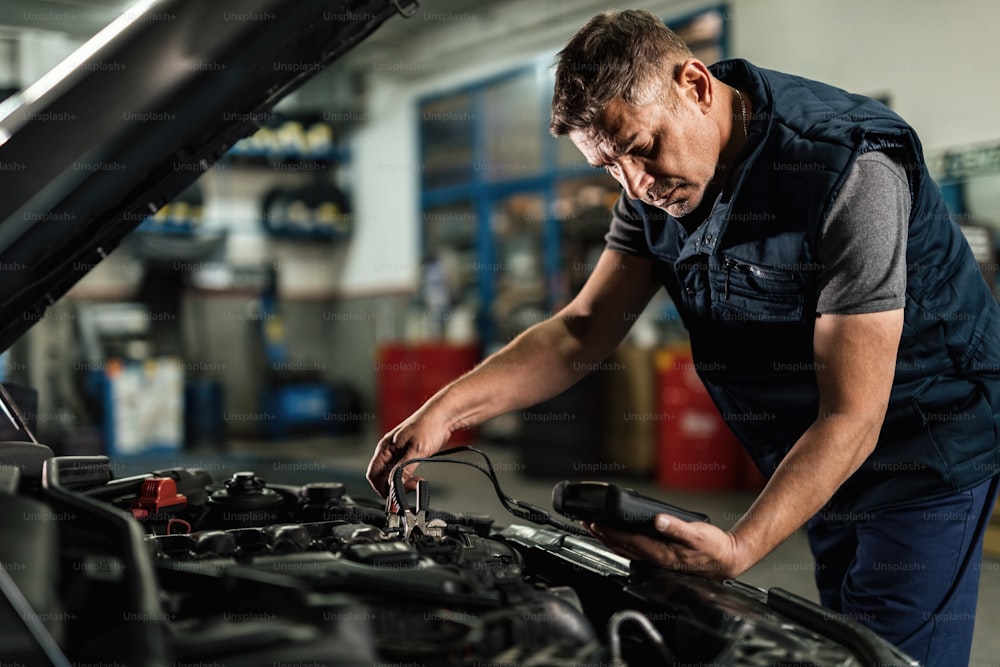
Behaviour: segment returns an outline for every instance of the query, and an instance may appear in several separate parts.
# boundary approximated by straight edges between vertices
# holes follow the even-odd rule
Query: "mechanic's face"
[[[681,217],[698,207],[716,174],[722,143],[718,127],[708,113],[708,106],[695,86],[672,86],[678,97],[672,109],[660,101],[639,108],[617,99],[608,105],[594,127],[573,132],[569,136],[591,165],[605,168],[622,186],[629,198],[640,199],[677,217]]]

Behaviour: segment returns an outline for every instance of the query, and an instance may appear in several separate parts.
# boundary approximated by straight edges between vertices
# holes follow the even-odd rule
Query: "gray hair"
[[[658,18],[647,10],[606,11],[593,17],[571,39],[557,56],[554,93],[552,101],[550,131],[557,136],[592,127],[608,103],[616,99],[638,106],[645,106],[659,99],[672,106],[673,99],[664,99],[663,92],[682,63],[693,56],[687,45]]]

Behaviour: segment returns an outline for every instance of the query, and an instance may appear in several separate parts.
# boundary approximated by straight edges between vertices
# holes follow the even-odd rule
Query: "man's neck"
[[[751,103],[749,95],[740,92],[735,88],[715,78],[720,95],[721,111],[720,128],[726,136],[726,141],[720,154],[715,175],[706,192],[705,198],[714,200],[725,184],[732,170],[738,163],[748,139],[749,123],[751,116]]]
[[[697,208],[678,220],[690,234],[709,216],[732,171],[739,162],[748,137],[751,103],[748,95],[744,93],[737,93],[737,89],[715,78],[715,83],[720,95],[720,109],[723,116],[720,120],[720,129],[726,136],[725,144],[720,154],[714,178],[707,187],[701,202]],[[741,105],[740,94],[743,99]]]
[[[749,95],[743,93],[736,88],[723,82],[718,81],[725,95],[724,101],[728,120],[728,138],[720,156],[720,165],[734,165],[738,163],[742,151],[748,140],[749,124],[752,111],[752,105]]]

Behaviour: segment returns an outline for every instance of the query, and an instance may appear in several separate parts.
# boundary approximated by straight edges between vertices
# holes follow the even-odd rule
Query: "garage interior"
[[[618,188],[609,175],[587,166],[568,140],[547,135],[553,57],[580,25],[609,5],[589,0],[422,0],[413,16],[387,21],[373,36],[291,95],[180,196],[148,218],[0,357],[0,381],[27,390],[23,408],[38,438],[58,455],[109,455],[118,477],[174,466],[202,468],[223,479],[243,470],[292,485],[337,478],[354,494],[374,496],[363,476],[376,441],[436,390],[572,298],[596,263]],[[1000,90],[996,86],[998,4],[977,2],[730,0],[724,3],[663,0],[634,0],[627,7],[652,10],[684,37],[706,64],[733,56],[879,98],[918,129],[929,164],[996,295],[1000,186]],[[547,403],[456,434],[453,443],[479,445],[491,455],[507,494],[548,508],[554,483],[569,478],[609,480],[709,516],[720,527],[732,526],[749,506],[763,482],[700,386],[676,309],[662,292],[637,321],[623,346],[570,391]],[[145,4],[113,0],[5,0],[0,8],[0,97],[16,95],[120,15]],[[1000,667],[1000,510],[987,539],[971,665]],[[779,586],[817,601],[809,546],[801,530],[740,579],[763,588]],[[479,475],[424,465],[434,504],[507,519],[507,513]]]

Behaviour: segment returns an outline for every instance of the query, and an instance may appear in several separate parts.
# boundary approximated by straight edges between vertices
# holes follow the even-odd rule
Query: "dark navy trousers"
[[[928,667],[967,667],[969,660],[977,604],[983,537],[997,494],[997,477],[972,489],[947,497],[854,516],[817,515],[808,523],[807,532],[816,563],[816,579],[822,604],[868,627]]]

